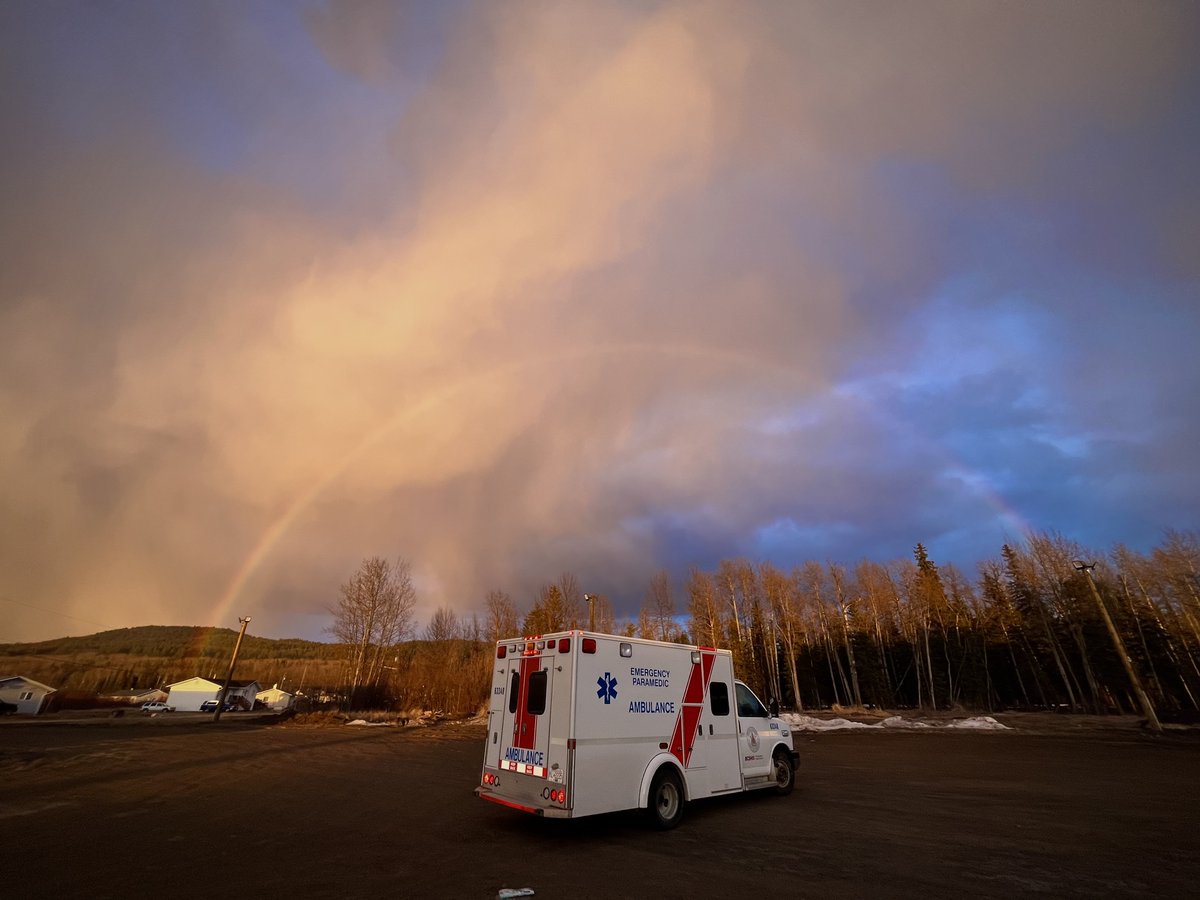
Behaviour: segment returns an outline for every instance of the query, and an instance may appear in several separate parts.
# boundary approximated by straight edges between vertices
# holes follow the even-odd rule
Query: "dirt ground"
[[[796,735],[802,766],[796,792],[786,799],[760,794],[693,803],[678,830],[650,832],[635,813],[551,822],[484,803],[471,794],[480,770],[484,729],[474,724],[426,728],[303,728],[230,715],[217,724],[183,715],[172,718],[0,725],[0,893],[15,898],[314,897],[487,898],[503,887],[533,887],[538,898],[741,897],[769,891],[781,897],[1195,897],[1200,879],[1200,737],[1194,732],[1151,737],[1130,726],[1024,719],[1008,732],[851,732]]]

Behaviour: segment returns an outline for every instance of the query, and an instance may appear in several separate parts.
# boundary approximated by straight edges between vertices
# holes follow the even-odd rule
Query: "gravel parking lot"
[[[530,887],[542,898],[740,897],[768,890],[785,897],[1158,897],[1194,895],[1199,878],[1200,739],[1192,733],[1153,738],[1125,728],[1038,733],[1035,727],[995,733],[837,733],[796,736],[802,764],[796,792],[788,798],[752,795],[695,803],[675,832],[651,832],[635,813],[572,821],[546,821],[481,802],[472,795],[481,762],[483,728],[471,724],[426,728],[304,728],[232,716],[215,725],[200,717],[103,721],[84,725],[6,723],[0,730],[0,829],[5,839],[4,895],[23,898],[260,897],[493,897],[501,887]]]

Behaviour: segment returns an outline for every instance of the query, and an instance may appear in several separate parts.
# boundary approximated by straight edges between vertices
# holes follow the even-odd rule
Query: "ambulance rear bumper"
[[[502,797],[493,792],[481,786],[474,789],[474,793],[481,799],[503,806],[532,814],[549,818],[570,818],[572,814],[571,810],[558,807],[543,807],[535,806]]]

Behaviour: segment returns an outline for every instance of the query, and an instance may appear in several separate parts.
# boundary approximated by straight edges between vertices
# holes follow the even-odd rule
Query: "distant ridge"
[[[82,654],[96,654],[162,658],[229,657],[238,633],[232,629],[201,626],[175,626],[147,625],[130,628],[113,629],[83,636],[65,637],[35,642],[0,644],[0,657],[35,656],[74,656]],[[275,639],[246,635],[239,654],[242,659],[322,659],[334,657],[339,652],[339,645],[292,638]]]

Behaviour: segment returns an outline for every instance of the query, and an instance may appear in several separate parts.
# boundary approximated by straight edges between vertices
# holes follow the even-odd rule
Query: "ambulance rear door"
[[[552,770],[560,773],[566,760],[551,759],[551,738],[555,706],[556,671],[561,674],[567,653],[558,653],[558,641],[539,639],[513,642],[505,660],[499,661],[504,667],[505,691],[494,759],[488,760],[499,769],[542,779],[550,779]],[[559,702],[557,709],[560,715],[566,717],[568,708]],[[560,688],[565,692],[569,691],[569,673]],[[565,731],[569,722],[561,722],[561,726]]]

